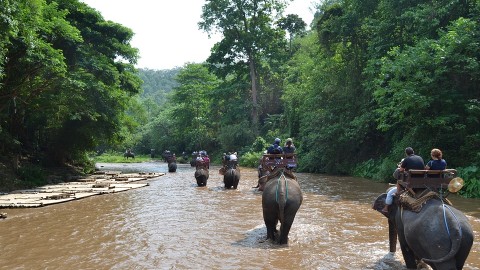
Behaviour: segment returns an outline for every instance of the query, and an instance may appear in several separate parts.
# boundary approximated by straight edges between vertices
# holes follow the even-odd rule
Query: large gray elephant
[[[262,200],[263,216],[267,231],[267,239],[270,239],[280,244],[288,244],[288,235],[294,220],[295,216],[303,201],[303,195],[295,176],[290,172],[283,168],[279,168],[270,174],[266,183],[263,189]],[[280,222],[280,233],[278,238],[275,237],[277,223]]]
[[[207,181],[209,177],[209,173],[208,169],[204,168],[197,168],[194,175],[197,182],[197,185],[201,187],[207,185]]]
[[[170,155],[166,157],[166,160],[168,164],[168,172],[176,172],[177,166],[176,162],[176,158],[175,154],[171,155]]]
[[[168,163],[168,172],[176,172],[177,167],[177,163],[175,161],[173,162]]]
[[[390,252],[396,252],[396,247],[397,235],[407,268],[416,269],[418,263],[423,261],[429,265],[435,270],[439,270],[462,269],[472,246],[474,237],[472,228],[464,214],[460,211],[438,199],[433,198],[425,202],[422,206],[420,212],[406,210],[399,202],[398,195],[395,199],[394,204],[390,208],[388,214],[383,214],[381,211],[384,205],[386,194],[382,194],[375,201],[372,208],[378,211],[388,218],[389,232]]]
[[[238,161],[230,161],[226,162],[223,179],[224,183],[226,189],[231,189],[229,188],[237,189],[238,184],[240,179],[240,170],[237,165],[238,165]]]

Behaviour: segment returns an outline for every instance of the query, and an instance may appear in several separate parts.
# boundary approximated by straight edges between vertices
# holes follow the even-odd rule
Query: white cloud
[[[131,29],[135,34],[131,42],[132,46],[140,50],[140,58],[136,67],[155,69],[168,69],[183,65],[188,62],[204,62],[210,54],[211,47],[219,40],[218,36],[209,39],[207,34],[197,28],[205,0],[176,0],[172,1],[162,0],[80,0],[99,11],[105,19],[119,23]],[[313,5],[306,0],[294,0],[287,9],[285,14],[295,13],[302,17],[308,25],[313,18],[313,13],[308,9]]]

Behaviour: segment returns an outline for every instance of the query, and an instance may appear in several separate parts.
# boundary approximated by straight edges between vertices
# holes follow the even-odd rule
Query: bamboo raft
[[[117,171],[99,171],[94,174],[85,178],[77,179],[76,181],[38,187],[39,188],[24,190],[19,190],[0,195],[0,208],[25,208],[40,207],[60,203],[76,200],[96,195],[115,193],[142,187],[149,186],[146,180],[159,177],[165,175],[164,173],[135,173],[123,174]]]

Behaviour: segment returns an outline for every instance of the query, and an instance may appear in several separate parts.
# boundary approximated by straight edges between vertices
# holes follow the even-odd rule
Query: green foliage
[[[96,155],[90,156],[94,163],[100,162],[98,163],[136,163],[152,161],[150,155],[139,155],[135,154],[135,158],[134,159],[130,158],[126,159],[123,155],[125,153],[121,152],[116,152],[110,151],[100,155]]]
[[[374,179],[379,169],[381,161],[372,159],[368,160],[358,164],[353,171],[353,175],[358,177]]]
[[[17,140],[24,154],[42,152],[40,156],[46,157],[45,164],[59,165],[74,162],[86,152],[92,150],[101,143],[116,143],[122,138],[121,128],[128,119],[125,112],[132,94],[138,93],[140,81],[133,66],[136,62],[138,51],[129,45],[133,32],[129,29],[104,19],[97,11],[76,0],[62,1],[17,1],[13,4],[8,1],[8,9],[0,9],[0,18],[10,19],[11,25],[5,29],[9,34],[0,43],[0,71],[0,119],[2,134],[0,138],[0,145],[10,145]],[[13,151],[5,154],[14,154],[17,149],[3,149]]]
[[[235,74],[238,78],[248,78],[250,83],[249,108],[251,112],[251,118],[254,134],[258,133],[259,118],[261,105],[260,101],[261,97],[260,80],[257,76],[261,73],[262,68],[267,69],[274,64],[285,45],[284,30],[273,27],[275,16],[282,13],[288,1],[282,0],[275,0],[271,1],[259,0],[213,0],[206,3],[202,8],[202,19],[199,23],[199,28],[209,33],[219,32],[224,36],[222,40],[215,44],[207,61],[219,77],[226,78],[231,74]],[[266,72],[262,79],[273,81],[270,73]]]
[[[47,183],[46,173],[42,167],[38,165],[31,164],[27,164],[24,166],[20,167],[18,171],[18,175],[21,180],[26,187],[33,187],[43,185]]]
[[[251,124],[246,121],[236,124],[230,125],[220,129],[218,133],[218,140],[221,147],[227,151],[234,152],[239,149],[246,145],[250,144],[254,140],[254,136],[253,131],[249,128]]]
[[[460,190],[459,194],[467,198],[480,198],[480,171],[479,167],[475,166],[467,166],[469,167],[465,167],[457,168],[458,176],[464,179],[464,187]]]
[[[257,137],[253,143],[251,147],[251,151],[256,152],[263,152],[269,145],[265,140],[265,139],[261,137]]]
[[[263,151],[259,152],[248,152],[242,155],[240,159],[240,165],[246,167],[257,168],[259,164],[259,160],[260,160],[263,154]]]

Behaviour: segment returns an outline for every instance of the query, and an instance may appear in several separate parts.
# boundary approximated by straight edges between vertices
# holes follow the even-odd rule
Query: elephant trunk
[[[388,219],[389,235],[389,249],[392,253],[396,252],[397,236],[397,230],[396,225],[394,221],[390,219]]]

